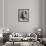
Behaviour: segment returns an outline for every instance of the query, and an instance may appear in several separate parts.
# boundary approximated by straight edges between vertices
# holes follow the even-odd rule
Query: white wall
[[[10,25],[10,27],[13,29],[13,31],[15,31],[15,32],[33,32],[35,28],[38,27],[42,25],[42,13],[41,10],[42,10],[42,0],[5,0],[5,26],[7,26]],[[18,22],[18,9],[20,8],[20,9],[29,9],[29,22]],[[11,26],[11,25],[13,25]],[[14,26],[12,27],[12,26]],[[32,11],[31,11],[32,10]]]
[[[3,25],[3,0],[0,0],[0,27],[4,26]]]
[[[0,0],[0,33],[2,33],[1,27],[2,29],[3,26],[3,0]]]

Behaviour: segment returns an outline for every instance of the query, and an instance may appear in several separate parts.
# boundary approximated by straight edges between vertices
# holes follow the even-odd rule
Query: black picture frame
[[[29,22],[29,9],[18,9],[18,21],[21,22]]]

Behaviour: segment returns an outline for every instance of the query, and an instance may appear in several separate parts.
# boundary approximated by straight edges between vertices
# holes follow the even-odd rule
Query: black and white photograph
[[[29,9],[18,9],[18,21],[23,22],[29,22]]]
[[[0,46],[46,46],[46,0],[0,0]]]

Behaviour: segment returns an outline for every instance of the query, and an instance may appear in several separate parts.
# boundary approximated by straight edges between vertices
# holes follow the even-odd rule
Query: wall
[[[9,27],[12,28],[12,31],[17,32],[33,32],[35,28],[40,27],[38,26],[42,26],[42,0],[4,0],[5,2],[5,7],[4,5],[5,9],[5,14],[4,12],[5,16],[5,27]],[[18,11],[19,7],[21,9],[29,9],[29,22],[18,22]],[[32,11],[31,12],[31,10],[32,10]]]
[[[4,26],[3,25],[3,0],[0,0],[0,27]]]
[[[42,16],[43,20],[42,18],[43,21],[42,24],[43,22],[42,26],[43,24],[43,37],[46,37],[46,0],[43,0],[43,4],[42,9],[43,7],[42,14],[43,18]]]
[[[3,0],[0,0],[0,33],[2,33],[3,21]]]

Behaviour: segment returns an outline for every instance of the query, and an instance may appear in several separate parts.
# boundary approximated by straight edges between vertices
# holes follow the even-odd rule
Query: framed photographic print
[[[18,9],[18,21],[21,22],[29,22],[29,9]]]

